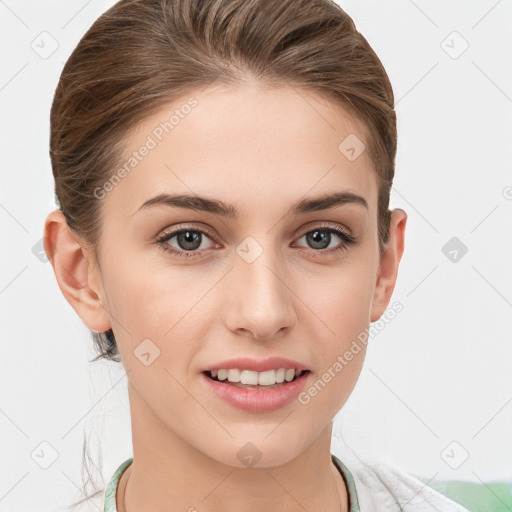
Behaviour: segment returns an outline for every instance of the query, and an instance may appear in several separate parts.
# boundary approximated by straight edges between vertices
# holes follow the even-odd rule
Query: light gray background
[[[390,206],[408,211],[406,246],[392,302],[399,301],[405,308],[370,341],[365,367],[355,390],[335,422],[332,451],[343,458],[348,446],[363,457],[391,462],[426,478],[466,479],[481,483],[512,478],[512,350],[510,341],[512,330],[512,137],[512,1],[339,0],[383,61],[395,90],[399,137],[396,177]],[[45,216],[55,208],[48,145],[49,106],[64,62],[91,23],[114,2],[102,0],[72,1],[0,0],[0,32],[3,63],[0,67],[1,145],[0,228],[1,238],[0,309],[1,318],[0,399],[0,511],[43,511],[74,499],[81,480],[82,432],[92,435],[91,444],[102,436],[103,476],[107,481],[117,466],[132,454],[126,380],[121,365],[88,362],[94,355],[89,333],[61,294],[49,263],[40,260],[32,250],[41,239]],[[453,262],[453,247],[443,248],[452,237],[458,237],[458,260]],[[55,53],[40,56],[58,43]],[[469,250],[461,258],[461,243]]]

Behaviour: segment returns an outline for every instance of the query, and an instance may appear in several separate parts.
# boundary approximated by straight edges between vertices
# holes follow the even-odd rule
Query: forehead
[[[251,82],[235,87],[218,86],[195,91],[174,100],[133,128],[127,136],[123,161],[118,164],[122,177],[108,193],[105,208],[112,213],[129,216],[146,200],[160,193],[186,193],[236,201],[242,213],[263,215],[262,206],[270,213],[300,197],[341,190],[347,190],[364,196],[373,211],[376,207],[377,195],[376,180],[368,152],[363,147],[368,144],[366,127],[338,103],[314,92],[287,86],[263,88]]]

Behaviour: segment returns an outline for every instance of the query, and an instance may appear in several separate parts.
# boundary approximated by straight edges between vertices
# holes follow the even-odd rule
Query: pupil
[[[177,239],[179,244],[182,249],[187,250],[192,250],[196,249],[200,246],[201,242],[201,234],[193,231],[185,231],[177,235]]]
[[[319,230],[315,230],[307,235],[308,241],[312,244],[314,248],[320,249],[324,249],[329,246],[331,234],[330,232]]]

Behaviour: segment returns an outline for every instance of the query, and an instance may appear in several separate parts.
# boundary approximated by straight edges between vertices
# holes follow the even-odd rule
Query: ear
[[[59,286],[66,299],[77,313],[87,327],[92,331],[103,332],[111,328],[109,316],[100,299],[103,295],[100,270],[91,247],[75,236],[68,226],[64,216],[60,210],[55,210],[47,216],[44,229],[44,248],[48,259],[51,263]]]
[[[390,301],[395,286],[399,265],[404,249],[404,239],[407,216],[406,211],[399,209],[394,209],[391,216],[389,238],[388,242],[380,257],[380,262],[377,277],[376,287],[374,291],[374,298],[370,318],[371,322],[375,322],[382,316]]]

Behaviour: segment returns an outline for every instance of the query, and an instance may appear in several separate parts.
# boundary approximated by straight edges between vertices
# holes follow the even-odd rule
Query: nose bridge
[[[235,268],[232,276],[233,290],[232,305],[229,317],[229,328],[234,329],[245,329],[251,331],[254,336],[261,339],[272,336],[283,328],[288,327],[293,323],[294,319],[292,299],[293,295],[287,287],[287,277],[286,266],[277,251],[271,244],[271,237],[267,237],[265,241],[259,241],[249,235],[236,249]]]

